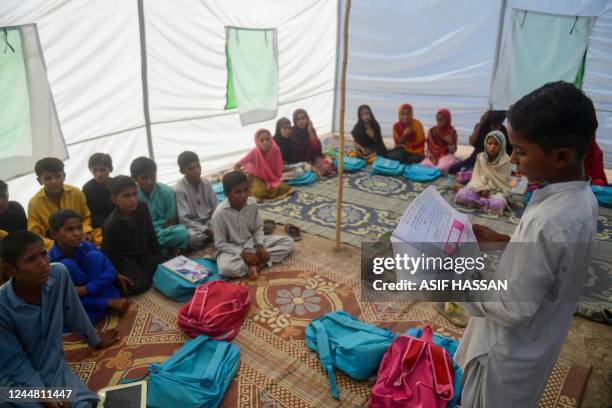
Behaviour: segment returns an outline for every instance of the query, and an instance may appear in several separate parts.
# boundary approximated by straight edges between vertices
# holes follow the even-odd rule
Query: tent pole
[[[351,4],[351,0],[346,0],[345,6],[343,28],[343,52],[342,67],[340,87],[340,115],[339,119],[340,135],[338,163],[338,186],[336,206],[337,207],[336,216],[336,248],[339,249],[341,242],[341,224],[342,206],[343,184],[343,167],[344,145],[344,124],[345,114],[346,92],[346,78],[348,54],[348,39],[349,19]]]
[[[507,0],[501,0],[501,8],[500,10],[498,30],[496,41],[496,45],[493,63],[493,70],[491,83],[489,95],[489,109],[492,110],[493,109],[493,105],[491,101],[491,96],[495,79],[497,67],[499,63],[499,55],[501,51],[501,44],[504,26]]]
[[[141,72],[143,96],[143,106],[146,132],[149,157],[154,160],[154,151],[152,138],[149,105],[148,83],[147,64],[147,58],[146,41],[145,28],[144,5],[144,0],[138,0],[139,29],[140,37],[141,65]]]

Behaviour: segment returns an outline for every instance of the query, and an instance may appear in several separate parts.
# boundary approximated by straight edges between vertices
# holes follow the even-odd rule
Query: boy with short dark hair
[[[597,215],[597,203],[585,178],[582,159],[598,125],[592,101],[571,83],[556,82],[547,84],[525,96],[511,106],[508,115],[509,139],[513,147],[511,160],[529,180],[546,181],[546,186],[534,193],[512,237],[498,233],[484,226],[473,225],[479,243],[494,242],[508,243],[496,269],[494,278],[508,280],[508,291],[494,294],[471,292],[464,309],[472,316],[454,358],[464,370],[465,384],[462,393],[462,406],[477,407],[536,407],[540,399],[569,329],[591,260]]]
[[[0,287],[0,367],[0,384],[5,387],[28,387],[32,388],[53,387],[73,390],[72,408],[90,407],[92,402],[98,400],[97,395],[89,389],[69,367],[64,357],[62,342],[63,325],[67,324],[91,347],[102,349],[108,347],[118,341],[118,331],[114,329],[97,334],[83,308],[66,269],[62,264],[50,263],[41,237],[33,232],[20,230],[9,234],[0,244],[0,257],[4,269],[10,273],[11,280]]]
[[[111,200],[108,184],[110,178],[110,174],[113,170],[112,159],[110,155],[103,153],[95,153],[89,158],[88,167],[93,176],[83,187],[83,192],[86,197],[87,203],[92,215],[92,220],[91,222],[93,230],[94,241],[101,242],[102,238],[102,225],[108,216],[112,213],[114,206]]]
[[[154,161],[145,157],[138,157],[131,162],[130,169],[131,174],[138,186],[138,199],[143,202],[148,206],[160,246],[164,252],[173,255],[177,251],[184,251],[188,245],[188,234],[185,226],[177,223],[177,216],[175,195],[171,188],[166,185],[156,181],[156,177],[157,167]]]
[[[68,270],[72,281],[75,286],[86,312],[94,324],[99,320],[106,316],[108,309],[117,313],[124,313],[129,306],[129,300],[121,298],[119,292],[113,283],[117,274],[115,269],[108,258],[91,243],[83,240],[82,222],[80,215],[73,210],[63,209],[52,214],[49,219],[51,234],[55,242],[49,253],[50,261],[62,263]]]
[[[130,279],[130,284],[123,288],[128,293],[133,295],[141,293],[150,288],[153,275],[161,259],[160,248],[147,204],[138,200],[137,186],[134,180],[129,177],[121,175],[110,180],[109,188],[115,209],[106,220],[103,226],[104,235],[101,249],[109,258],[119,273]]]
[[[49,249],[53,244],[49,230],[48,219],[52,213],[60,209],[72,209],[79,213],[83,220],[83,230],[85,234],[85,240],[92,240],[91,214],[86,202],[84,194],[77,188],[64,183],[65,179],[64,166],[63,162],[56,158],[49,157],[36,161],[35,170],[38,182],[44,186],[30,200],[28,206],[28,229],[40,235],[43,239],[46,248]],[[97,246],[100,242],[94,242]]]
[[[206,243],[212,239],[213,233],[210,223],[212,214],[217,205],[217,199],[210,182],[201,176],[201,166],[199,158],[196,153],[189,151],[184,151],[178,157],[178,163],[180,171],[184,176],[176,185],[174,189],[176,196],[178,222],[186,226],[189,236],[189,244],[191,248],[198,249],[204,247]]]
[[[14,231],[27,229],[27,219],[23,207],[17,201],[9,201],[8,186],[4,181],[0,180],[0,230],[9,233]]]
[[[262,221],[259,214],[257,201],[249,195],[249,182],[246,174],[240,171],[233,171],[226,174],[223,178],[223,186],[226,198],[216,209],[212,217],[215,245],[218,251],[217,260],[220,275],[228,277],[242,277],[246,276],[251,279],[256,278],[262,268],[282,261],[292,252],[294,244],[293,240],[286,236],[264,235]]]

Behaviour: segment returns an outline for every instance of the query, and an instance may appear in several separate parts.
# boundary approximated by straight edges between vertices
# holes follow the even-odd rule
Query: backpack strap
[[[322,317],[327,318],[341,325],[352,328],[356,330],[369,332],[376,335],[385,336],[392,340],[396,336],[387,329],[377,327],[354,319],[348,314],[335,312],[330,312]]]
[[[395,362],[389,370],[387,378],[385,382],[387,386],[402,386],[402,377],[409,375],[414,368],[424,349],[425,343],[419,339],[403,336],[409,340],[401,358],[395,360]],[[409,396],[412,392],[410,390],[406,390]]]
[[[429,349],[430,362],[432,366],[433,376],[436,392],[440,397],[441,399],[449,401],[453,399],[454,390],[453,386],[454,380],[454,371],[451,363],[450,362],[450,355],[441,347],[433,344],[433,332],[430,326],[426,325],[423,329],[423,333],[421,339],[426,342]]]
[[[216,348],[214,353],[212,357],[208,362],[208,366],[206,370],[203,375],[203,378],[213,381],[215,380],[215,376],[218,369],[223,363],[226,353],[230,346],[228,342],[215,341]]]
[[[315,320],[310,323],[315,330],[317,342],[317,347],[320,361],[322,365],[323,371],[327,373],[327,374],[331,389],[331,394],[335,399],[340,400],[334,375],[334,369],[331,354],[331,349],[328,334],[323,324],[319,321]]]

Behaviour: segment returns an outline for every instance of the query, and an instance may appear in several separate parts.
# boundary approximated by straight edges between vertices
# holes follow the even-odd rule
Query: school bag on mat
[[[215,340],[225,340],[229,341],[236,337],[249,309],[250,303],[249,291],[246,286],[228,283],[222,280],[214,280],[197,287],[192,298],[179,309],[178,326],[190,337],[195,337],[200,334],[204,334]]]
[[[153,286],[167,297],[174,299],[182,303],[187,302],[192,296],[198,286],[206,282],[214,280],[222,279],[218,272],[218,268],[216,262],[206,259],[199,258],[193,260],[197,263],[203,266],[211,272],[206,278],[196,283],[192,283],[178,276],[159,264],[153,277]]]
[[[187,341],[178,351],[162,364],[152,363],[148,369],[150,377],[147,386],[147,408],[169,408],[190,407],[215,408],[219,407],[228,388],[238,369],[239,347],[225,341],[215,341],[204,335],[200,335],[194,339]],[[143,379],[147,376],[136,379],[123,379],[120,383],[129,383]]]
[[[412,164],[414,165],[407,166],[404,172],[404,177],[411,181],[420,182],[427,182],[432,181],[442,176],[442,172],[438,168],[432,167],[423,166],[418,164]]]
[[[222,182],[212,183],[212,188],[216,196],[218,202],[221,203],[225,198],[225,196]]]
[[[445,408],[454,395],[453,387],[454,375],[450,356],[444,349],[432,343],[432,329],[427,325],[423,330],[422,338],[417,338],[402,335],[396,338],[383,357],[372,392],[369,404],[370,408]]]
[[[592,185],[591,188],[594,195],[595,195],[599,205],[605,207],[612,208],[612,187],[608,186],[596,186]]]
[[[348,173],[357,172],[364,169],[366,165],[366,161],[360,158],[354,157],[343,157],[343,171]],[[336,158],[333,162],[335,168],[338,168],[338,161]]]
[[[461,394],[461,385],[463,373],[460,367],[455,363],[454,356],[459,345],[459,341],[450,337],[444,336],[434,331],[432,339],[433,344],[441,347],[447,351],[452,360],[454,376],[453,388],[454,394],[452,400],[447,403],[447,408],[451,408],[456,407]],[[405,335],[419,338],[422,336],[423,330],[420,328],[411,328],[406,331]]]
[[[336,311],[327,313],[312,321],[305,330],[305,341],[308,348],[318,353],[323,369],[327,373],[331,388],[331,393],[334,398],[339,399],[338,393],[333,370],[337,368],[355,380],[363,380],[374,374],[378,368],[383,355],[392,342],[396,335],[385,329],[362,322],[343,311]]]
[[[291,180],[286,180],[286,184],[293,186],[309,185],[313,183],[317,180],[317,174],[311,171],[308,171],[297,177]]]
[[[394,176],[398,176],[402,174],[407,166],[396,160],[389,159],[382,157],[377,157],[372,166],[372,170],[373,174],[385,175]]]

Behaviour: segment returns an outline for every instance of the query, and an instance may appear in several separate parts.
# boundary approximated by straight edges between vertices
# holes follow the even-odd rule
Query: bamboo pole
[[[341,244],[341,225],[342,207],[343,185],[343,168],[344,146],[344,124],[345,114],[346,92],[346,78],[348,54],[348,39],[349,19],[351,4],[351,0],[345,0],[345,5],[343,27],[343,48],[342,65],[340,87],[340,115],[339,119],[340,135],[338,163],[338,187],[336,205],[337,209],[336,214],[336,249],[339,249]]]

